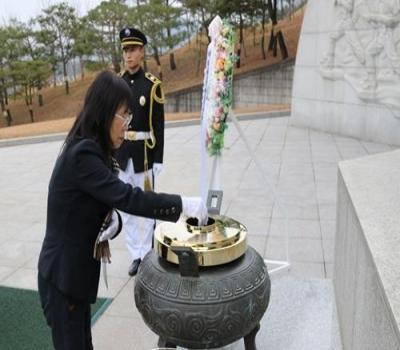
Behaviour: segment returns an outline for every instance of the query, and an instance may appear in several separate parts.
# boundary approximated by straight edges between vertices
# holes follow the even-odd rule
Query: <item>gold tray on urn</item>
[[[172,263],[179,264],[178,255],[173,252],[174,247],[183,247],[190,248],[196,253],[197,261],[199,266],[214,266],[228,263],[238,258],[244,254],[247,248],[247,230],[244,225],[233,219],[226,216],[213,215],[209,217],[207,225],[203,226],[197,226],[197,219],[190,218],[185,221],[179,221],[176,223],[164,222],[157,226],[154,235],[154,249],[158,255]]]

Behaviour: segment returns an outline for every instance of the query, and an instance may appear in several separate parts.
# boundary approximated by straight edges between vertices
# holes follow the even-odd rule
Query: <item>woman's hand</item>
[[[163,168],[163,164],[161,163],[153,163],[153,172],[154,176],[157,176],[162,172]]]
[[[198,219],[199,225],[199,226],[203,226],[206,225],[208,218],[208,211],[206,206],[201,197],[186,197],[182,196],[182,214],[187,216],[190,217],[194,217]]]
[[[100,243],[101,242],[112,239],[120,232],[121,219],[120,219],[119,215],[116,210],[113,210],[112,213],[111,217],[110,222],[102,232],[99,238]]]

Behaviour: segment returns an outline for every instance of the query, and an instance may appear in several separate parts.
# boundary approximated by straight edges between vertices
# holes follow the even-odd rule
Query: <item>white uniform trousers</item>
[[[123,230],[125,233],[126,241],[128,250],[133,260],[137,259],[141,259],[151,250],[155,220],[136,216],[127,213],[121,212],[123,223]],[[128,159],[127,167],[125,171],[120,170],[119,174],[119,178],[126,183],[130,184],[134,187],[139,187],[144,190],[144,184],[145,172],[135,173],[134,170],[132,159]],[[152,168],[147,173],[153,187]]]

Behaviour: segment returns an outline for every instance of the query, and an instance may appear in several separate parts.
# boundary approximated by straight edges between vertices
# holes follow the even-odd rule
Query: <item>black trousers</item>
[[[91,331],[91,315],[89,303],[78,303],[72,300],[62,293],[39,274],[38,275],[38,286],[41,304],[47,323],[51,329],[53,343],[55,350],[93,350]]]

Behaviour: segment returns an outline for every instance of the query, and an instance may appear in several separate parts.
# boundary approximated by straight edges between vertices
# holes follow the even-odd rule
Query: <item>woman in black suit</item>
[[[107,214],[114,208],[135,215],[167,221],[177,221],[181,214],[203,218],[208,214],[202,201],[198,198],[150,192],[145,192],[121,181],[113,171],[113,151],[121,145],[131,117],[129,113],[129,103],[132,99],[130,89],[126,82],[113,73],[105,71],[99,74],[88,90],[83,107],[67,137],[56,163],[49,184],[46,232],[39,258],[38,271],[38,285],[41,302],[48,325],[51,327],[53,343],[56,350],[93,350],[90,325],[90,304],[96,302],[100,270],[100,262],[93,258],[93,248]],[[111,224],[102,234],[101,240],[110,239],[122,229],[118,213],[114,211]]]

